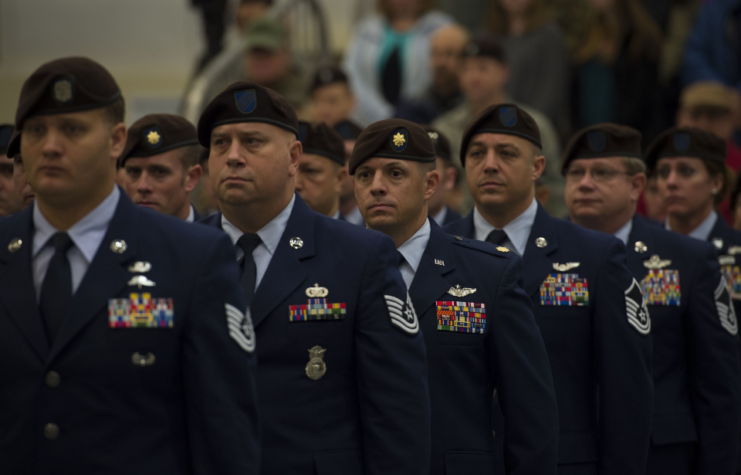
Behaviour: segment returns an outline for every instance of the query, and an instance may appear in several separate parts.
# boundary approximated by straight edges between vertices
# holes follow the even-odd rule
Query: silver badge
[[[19,238],[15,238],[10,241],[10,242],[8,246],[8,250],[10,253],[14,253],[18,251],[22,246],[23,241]]]
[[[463,238],[459,236],[455,236],[455,239],[459,241],[463,241]]]
[[[472,294],[476,292],[477,288],[462,288],[458,285],[457,284],[455,288],[451,287],[448,293],[456,297],[461,298]]]
[[[727,251],[729,255],[735,255],[741,253],[741,246],[730,246]]]
[[[637,241],[636,243],[635,241],[634,248],[635,252],[640,253],[644,253],[648,251],[647,245],[641,241]]]
[[[131,278],[128,283],[129,286],[136,286],[140,289],[143,287],[154,287],[156,284],[145,276],[141,275],[138,275]]]
[[[145,273],[150,271],[152,267],[151,263],[147,262],[137,261],[128,267],[128,270],[133,273]]]
[[[327,350],[320,347],[320,346],[316,346],[308,350],[310,354],[310,359],[305,368],[305,371],[308,377],[313,380],[319,380],[325,375],[327,368],[326,364],[323,359],[324,355]]]
[[[535,240],[535,243],[538,248],[543,248],[547,247],[548,243],[546,239],[542,237],[540,237]]]
[[[724,242],[722,238],[713,238],[712,240],[712,244],[714,245],[717,250],[721,250],[723,248],[724,244]]]
[[[644,261],[644,266],[649,269],[653,270],[662,269],[671,265],[671,260],[662,259],[657,255],[652,255],[650,259]]]
[[[111,243],[110,248],[114,253],[122,254],[126,251],[127,247],[126,241],[122,240],[115,240]]]
[[[566,272],[572,269],[576,268],[580,266],[580,262],[567,262],[569,263],[561,264],[557,263],[553,263],[553,269],[560,272]]]
[[[294,237],[290,239],[289,243],[292,248],[296,249],[300,249],[304,245],[303,240],[299,237]]]
[[[65,79],[60,79],[54,83],[53,90],[54,99],[58,102],[63,104],[68,102],[72,99],[73,95],[72,84],[69,80]]]
[[[313,298],[323,298],[327,297],[328,293],[328,289],[323,287],[319,287],[318,283],[315,283],[314,287],[307,288],[305,292],[308,297]]]
[[[720,265],[735,265],[735,257],[731,255],[721,255],[718,260]]]
[[[155,355],[152,353],[148,353],[145,355],[135,352],[132,356],[132,362],[134,365],[142,367],[151,366],[155,363],[156,359]]]

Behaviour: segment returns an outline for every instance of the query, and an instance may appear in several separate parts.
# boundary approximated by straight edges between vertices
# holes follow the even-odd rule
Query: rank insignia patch
[[[642,281],[643,295],[647,305],[679,306],[681,302],[681,292],[679,272],[677,270],[665,269],[651,269]]]
[[[634,327],[641,335],[649,335],[651,328],[651,322],[647,306],[639,285],[634,278],[629,288],[625,291],[626,305],[626,311],[628,323]]]
[[[715,291],[715,298],[721,326],[732,335],[737,335],[738,331],[738,324],[734,306],[732,302],[725,277],[722,276],[718,286]]]
[[[256,344],[254,329],[250,315],[249,308],[245,314],[232,305],[225,303],[225,309],[227,320],[227,324],[230,336],[246,351],[250,353],[254,351]]]
[[[578,274],[550,274],[541,285],[540,290],[540,301],[542,306],[589,306],[589,292],[587,279],[583,279],[579,278]]]
[[[419,333],[419,322],[409,294],[407,292],[406,302],[394,296],[388,295],[384,295],[392,324],[396,326],[406,333],[415,334]]]
[[[437,313],[438,331],[443,331],[478,334],[483,334],[486,326],[486,311],[485,304],[481,303],[453,301],[436,301]]]
[[[150,293],[131,293],[129,299],[109,299],[109,328],[173,328],[174,324],[174,314],[173,299],[169,298],[152,298]]]
[[[721,265],[721,274],[725,277],[732,300],[741,300],[741,270],[739,266],[731,265]]]
[[[289,322],[317,321],[340,320],[344,320],[346,313],[346,303],[327,303],[327,298],[309,298],[306,305],[289,305]]]

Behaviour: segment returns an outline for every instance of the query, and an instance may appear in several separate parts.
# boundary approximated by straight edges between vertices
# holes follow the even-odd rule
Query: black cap
[[[9,124],[2,124],[0,127],[0,155],[6,155],[8,151],[10,144],[12,136],[13,138],[14,127]]]
[[[516,105],[510,104],[502,104],[487,108],[465,131],[462,140],[460,154],[461,165],[465,167],[465,157],[469,143],[476,134],[486,133],[512,135],[525,139],[542,148],[539,128],[533,118],[526,112]]]
[[[170,114],[150,114],[136,121],[129,129],[126,147],[118,159],[118,166],[122,168],[129,157],[145,157],[159,154],[179,148],[199,144],[195,127],[187,120],[179,116]]]
[[[506,54],[500,42],[494,37],[490,35],[482,35],[471,40],[465,48],[462,55],[469,58],[480,57],[491,58],[502,64],[506,64]]]
[[[48,62],[40,67],[25,81],[21,91],[15,119],[15,128],[21,130],[26,119],[32,116],[58,114],[76,112],[100,108],[110,105],[122,97],[119,87],[110,73],[101,65],[85,57],[69,57]],[[18,147],[10,147],[10,154]]]
[[[649,169],[654,169],[660,158],[689,157],[725,163],[727,152],[726,142],[713,134],[694,128],[685,128],[673,127],[659,134],[649,146],[645,155],[645,160]]]
[[[303,153],[319,155],[327,158],[341,165],[345,165],[345,152],[343,138],[334,130],[323,123],[311,123],[300,121],[298,139],[302,143]]]
[[[437,157],[448,161],[452,161],[451,146],[449,140],[437,129],[428,125],[424,125],[423,127],[427,132],[433,143]]]
[[[198,141],[205,147],[210,148],[210,139],[212,130],[221,125],[233,123],[254,122],[265,123],[279,127],[298,135],[298,120],[294,110],[283,96],[272,90],[251,82],[239,82],[231,85],[213,99],[202,113],[198,123]]]
[[[321,87],[337,83],[342,83],[346,85],[348,84],[348,76],[340,68],[329,66],[327,67],[322,67],[317,70],[312,81],[310,88],[310,93],[313,93],[317,89]]]
[[[348,120],[344,120],[335,124],[334,128],[340,135],[344,140],[355,140],[359,137],[363,130],[363,129],[354,122]]]
[[[562,174],[573,159],[616,157],[625,157],[642,158],[641,142],[642,136],[640,132],[630,127],[609,123],[602,123],[585,128],[576,133],[569,142],[563,155],[562,166]]]
[[[433,162],[437,159],[432,141],[427,133],[420,125],[401,119],[387,119],[372,124],[363,131],[358,138],[352,153],[349,164],[349,174],[353,175],[358,166],[363,162],[373,157],[390,158],[422,162]]]

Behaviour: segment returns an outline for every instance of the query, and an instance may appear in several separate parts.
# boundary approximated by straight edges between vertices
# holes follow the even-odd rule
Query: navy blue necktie
[[[248,308],[253,298],[255,290],[257,273],[256,264],[253,256],[253,252],[262,242],[258,234],[252,234],[244,233],[239,239],[237,244],[244,252],[244,256],[241,262],[241,277],[240,281],[245,293]]]
[[[50,262],[41,288],[40,305],[40,310],[50,344],[53,342],[59,330],[71,311],[73,296],[71,268],[67,252],[73,244],[71,239],[67,233],[57,232],[50,240],[55,252]]]
[[[487,237],[486,241],[493,244],[497,246],[502,246],[504,242],[508,241],[508,237],[505,231],[501,230],[495,230],[491,231]]]

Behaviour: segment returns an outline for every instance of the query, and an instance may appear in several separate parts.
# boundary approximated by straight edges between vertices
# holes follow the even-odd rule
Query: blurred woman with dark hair
[[[438,28],[452,22],[450,17],[433,9],[434,0],[378,0],[379,13],[360,23],[345,57],[344,68],[350,79],[352,90],[358,99],[354,118],[364,126],[393,116],[396,105],[403,99],[417,99],[427,91],[431,81],[430,62],[430,38]]]
[[[568,133],[569,112],[568,108],[569,90],[569,55],[564,35],[560,26],[553,21],[551,13],[546,6],[546,0],[494,0],[492,4],[488,20],[489,28],[498,38],[504,48],[509,63],[511,75],[506,92],[515,100],[532,107],[546,114],[562,133]]]
[[[661,107],[658,91],[658,63],[663,44],[663,33],[646,10],[641,0],[588,0],[592,16],[591,25],[574,53],[573,59],[576,67],[575,95],[575,126],[584,127],[603,122],[614,122],[631,126],[641,131],[644,138],[655,136],[661,129],[655,110]]]

